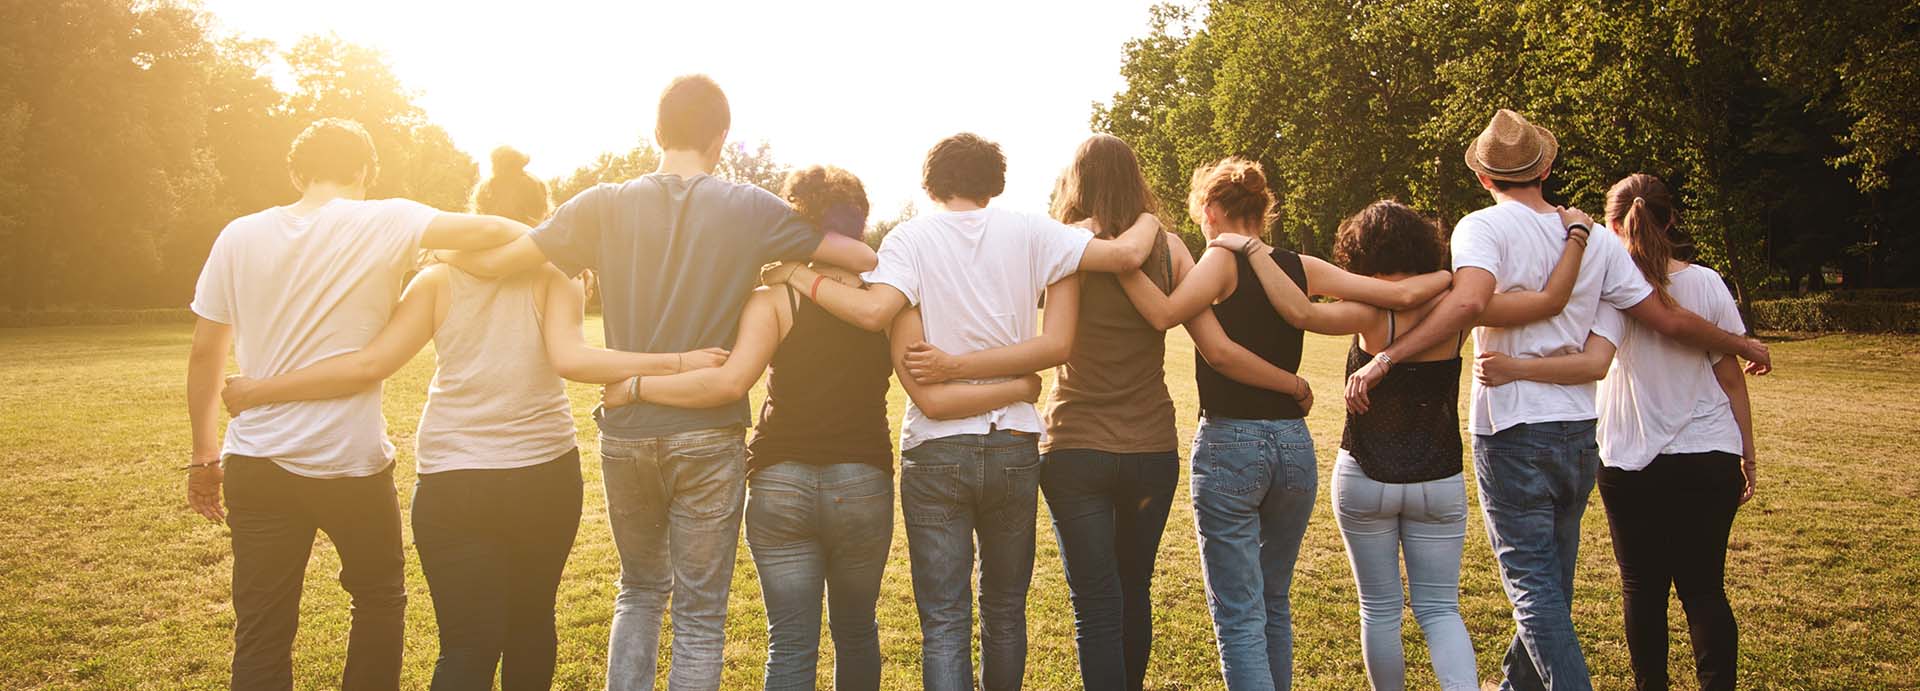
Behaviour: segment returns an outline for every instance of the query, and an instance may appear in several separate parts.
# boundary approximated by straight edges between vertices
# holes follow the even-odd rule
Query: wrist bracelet
[[[1243,244],[1239,251],[1240,254],[1246,254],[1250,251],[1257,239],[1257,238],[1249,236]]]
[[[817,274],[815,280],[813,281],[809,291],[809,300],[817,303],[817,291],[823,280],[828,277],[823,274]]]
[[[187,471],[197,470],[203,468],[212,467],[220,465],[220,461],[216,460],[203,463],[191,463],[180,468],[180,470]]]
[[[639,391],[639,386],[642,376],[636,376],[629,380],[629,393],[631,401],[634,403],[640,402]]]

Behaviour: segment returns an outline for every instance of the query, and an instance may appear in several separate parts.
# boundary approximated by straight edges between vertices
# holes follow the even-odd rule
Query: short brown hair
[[[1449,255],[1447,245],[1441,238],[1441,229],[1434,220],[1396,201],[1381,199],[1342,221],[1339,227],[1334,249],[1334,261],[1351,273],[1366,276],[1398,274],[1422,274],[1447,268]]]
[[[1271,221],[1273,196],[1267,187],[1263,169],[1259,163],[1234,155],[1198,169],[1192,177],[1189,199],[1189,213],[1196,224],[1204,224],[1204,209],[1210,205],[1219,205],[1227,219],[1251,224],[1255,233],[1263,233]]]
[[[1158,202],[1145,180],[1134,152],[1126,142],[1112,135],[1096,134],[1084,141],[1077,150],[1072,164],[1059,179],[1051,212],[1057,220],[1068,224],[1093,219],[1096,234],[1117,235],[1131,226],[1142,213],[1159,213]]]
[[[289,172],[302,185],[318,182],[330,182],[345,185],[352,184],[357,176],[365,173],[364,185],[371,188],[378,174],[378,156],[370,136],[361,124],[353,120],[338,118],[324,118],[313,122],[294,139],[287,156]]]
[[[1543,188],[1544,178],[1536,178],[1532,180],[1523,182],[1509,181],[1489,178],[1495,189],[1505,192],[1517,189],[1534,188]]]
[[[1005,184],[1006,159],[998,145],[972,133],[961,133],[943,139],[928,151],[923,166],[923,188],[936,200],[943,201],[956,198],[984,202],[1002,194]]]
[[[813,224],[822,232],[832,232],[858,239],[863,238],[866,219],[870,209],[868,199],[861,181],[851,173],[836,167],[816,165],[790,172],[785,178],[780,196],[786,200],[800,217]]]
[[[657,112],[656,135],[662,150],[703,150],[724,135],[730,129],[730,109],[727,98],[716,82],[702,73],[675,77],[661,93]]]
[[[1676,252],[1672,232],[1680,218],[1668,187],[1660,178],[1644,173],[1634,173],[1614,184],[1607,193],[1605,211],[1606,221],[1611,230],[1619,235],[1628,253],[1647,281],[1654,287],[1657,296],[1664,304],[1675,304],[1669,290],[1670,279],[1668,267]]]

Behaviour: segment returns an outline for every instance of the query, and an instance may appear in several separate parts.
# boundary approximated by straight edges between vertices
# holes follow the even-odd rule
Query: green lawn
[[[227,531],[192,514],[184,505],[180,467],[189,445],[182,392],[189,330],[178,326],[0,329],[0,585],[0,688],[168,688],[221,686],[231,647]],[[1777,374],[1752,382],[1763,469],[1759,494],[1735,524],[1729,588],[1743,631],[1741,668],[1747,688],[1920,688],[1920,553],[1920,395],[1920,337],[1828,336],[1774,343]],[[1322,485],[1295,582],[1296,678],[1302,689],[1365,689],[1354,592],[1326,486],[1341,424],[1337,395],[1344,340],[1310,337],[1304,369],[1322,400],[1309,421],[1319,444]],[[1220,687],[1184,481],[1160,556],[1156,593],[1156,642],[1148,686],[1165,690]],[[561,594],[560,689],[600,686],[617,562],[607,528],[597,464],[589,462],[585,518]],[[1600,688],[1626,688],[1629,683],[1613,565],[1597,495],[1586,525],[1576,604],[1580,635]],[[1030,608],[1029,688],[1077,688],[1071,613],[1052,531],[1042,524]],[[338,560],[323,540],[311,564],[296,655],[298,688],[332,687],[344,661],[347,602],[334,580]],[[1492,678],[1513,626],[1475,510],[1466,549],[1462,603],[1484,678]],[[918,641],[903,530],[897,530],[880,613],[888,688],[918,687]],[[756,575],[743,544],[733,593],[725,687],[758,687],[766,640]],[[404,503],[412,485],[411,439],[432,361],[423,354],[389,383],[385,410],[401,456],[397,473]],[[425,688],[436,651],[431,602],[410,550],[409,644],[404,685]],[[1191,434],[1195,413],[1190,346],[1176,330],[1168,358],[1183,436]],[[1407,617],[1411,689],[1434,686],[1417,627]],[[1690,655],[1676,601],[1672,657],[1679,688],[1692,688]],[[593,457],[592,389],[573,388],[583,449]]]

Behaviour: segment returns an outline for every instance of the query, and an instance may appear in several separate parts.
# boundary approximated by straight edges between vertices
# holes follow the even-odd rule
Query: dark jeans
[[[319,479],[292,474],[270,460],[229,455],[225,465],[225,501],[233,551],[233,607],[235,615],[235,648],[230,686],[241,691],[293,688],[291,658],[305,571],[317,531],[324,531],[336,548],[342,565],[338,580],[351,597],[351,619],[342,689],[392,689],[398,687],[403,646],[406,594],[400,517],[391,468],[366,477]]]
[[[1590,691],[1589,673],[1572,623],[1571,610],[1581,523],[1600,463],[1595,438],[1594,420],[1516,425],[1492,435],[1476,435],[1473,453],[1489,537],[1514,614],[1517,630],[1504,657],[1502,691]]]
[[[1062,449],[1047,453],[1040,483],[1049,506],[1074,609],[1079,666],[1085,689],[1142,689],[1152,641],[1151,585],[1160,541],[1164,531],[1180,470],[1178,452],[1118,454],[1086,449]]]
[[[672,663],[667,686],[676,691],[718,690],[721,681],[727,607],[736,559],[745,490],[745,448],[742,428],[733,426],[638,440],[620,440],[601,436],[600,447],[609,519],[622,568],[609,638],[607,688],[611,690],[646,690],[654,687],[662,620],[670,604],[672,612]]]
[[[1253,420],[1203,417],[1196,432],[1191,460],[1191,490],[1209,608],[1214,621],[1223,677],[1230,691],[1291,689],[1293,649],[1290,591],[1293,574],[1317,493],[1317,465],[1311,437],[1303,419]]]
[[[1642,471],[1602,468],[1598,481],[1612,535],[1612,543],[1621,574],[1627,640],[1637,690],[1662,691],[1668,688],[1668,604],[1670,587],[1678,593],[1687,618],[1699,685],[1703,691],[1735,689],[1738,630],[1723,584],[1728,539],[1745,482],[1738,457],[1732,453],[1712,452],[1658,456]]]
[[[893,527],[893,480],[888,471],[862,463],[815,465],[788,462],[760,469],[750,477],[745,521],[747,540],[757,568],[768,617],[769,642],[765,686],[768,690],[813,690],[816,683],[824,589],[835,654],[834,688],[840,691],[879,690],[881,665],[876,606],[891,543]]]
[[[440,649],[431,684],[435,690],[490,689],[498,667],[502,690],[550,689],[556,657],[555,604],[557,589],[579,525],[582,500],[580,460],[577,448],[539,465],[505,470],[451,470],[419,476],[412,508],[412,528],[438,625]]]
[[[925,442],[903,453],[900,484],[902,509],[907,527],[913,587],[923,634],[923,684],[930,691],[961,691],[975,688],[971,652],[973,577],[978,543],[981,658],[980,686],[987,691],[1016,690],[1022,685],[1027,644],[1025,606],[1034,563],[1036,508],[1041,469],[1036,437],[1000,430],[984,435],[956,435]]]

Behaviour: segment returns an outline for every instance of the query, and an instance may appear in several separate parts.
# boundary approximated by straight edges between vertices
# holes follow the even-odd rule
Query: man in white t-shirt
[[[971,689],[972,580],[977,539],[980,574],[981,688],[1018,689],[1025,670],[1025,601],[1034,562],[1036,503],[1041,469],[1037,443],[1045,428],[1030,399],[956,411],[930,403],[931,388],[1000,382],[1053,367],[1066,361],[1071,344],[1079,271],[1122,271],[1140,267],[1159,238],[1159,222],[1146,213],[1124,234],[1109,241],[1041,215],[986,208],[1004,189],[1005,159],[997,145],[970,133],[942,140],[929,151],[923,169],[923,187],[942,211],[917,217],[895,228],[881,244],[878,267],[864,276],[866,287],[843,286],[805,268],[772,274],[843,320],[876,332],[892,324],[896,370],[910,397],[902,430],[901,503],[907,526],[914,588],[923,634],[923,679],[928,690]],[[958,383],[925,385],[915,382],[902,363],[909,346],[920,342],[955,355],[998,349]],[[1040,334],[1037,307],[1044,291],[1048,307],[1045,333]],[[945,420],[927,414],[925,407],[944,411]],[[924,334],[909,326],[924,316]]]
[[[1496,387],[1473,385],[1470,417],[1475,465],[1490,537],[1515,614],[1517,630],[1505,658],[1502,689],[1580,691],[1592,688],[1570,615],[1581,520],[1598,471],[1593,383],[1567,386],[1519,380]],[[1503,108],[1467,149],[1465,160],[1496,203],[1460,219],[1451,240],[1455,276],[1451,293],[1427,318],[1348,379],[1348,408],[1364,412],[1369,389],[1398,361],[1435,345],[1473,323],[1495,291],[1542,290],[1568,235],[1555,208],[1541,194],[1559,146],[1552,133]],[[1649,297],[1653,291],[1613,233],[1597,228],[1592,234],[1568,307],[1551,319],[1517,327],[1475,329],[1476,353],[1499,352],[1518,357],[1541,357],[1580,350],[1602,308],[1616,308],[1639,323],[1696,348],[1741,355],[1758,374],[1771,366],[1765,345],[1723,330],[1694,314]]]
[[[340,582],[352,598],[352,617],[342,689],[392,689],[399,683],[406,593],[400,519],[392,476],[393,446],[386,436],[379,387],[338,399],[273,404],[250,409],[231,420],[221,443],[219,413],[228,352],[234,352],[242,375],[259,380],[364,347],[386,322],[421,249],[484,249],[510,242],[529,230],[522,224],[500,217],[442,213],[407,199],[363,200],[378,170],[374,146],[364,129],[352,120],[324,119],[312,124],[293,141],[287,164],[300,201],[237,218],[219,234],[200,275],[191,307],[197,316],[187,383],[193,445],[188,484],[189,505],[211,521],[228,523],[232,539],[235,640],[231,685],[238,689],[292,688],[291,655],[304,576],[316,531],[325,531],[340,555]]]

